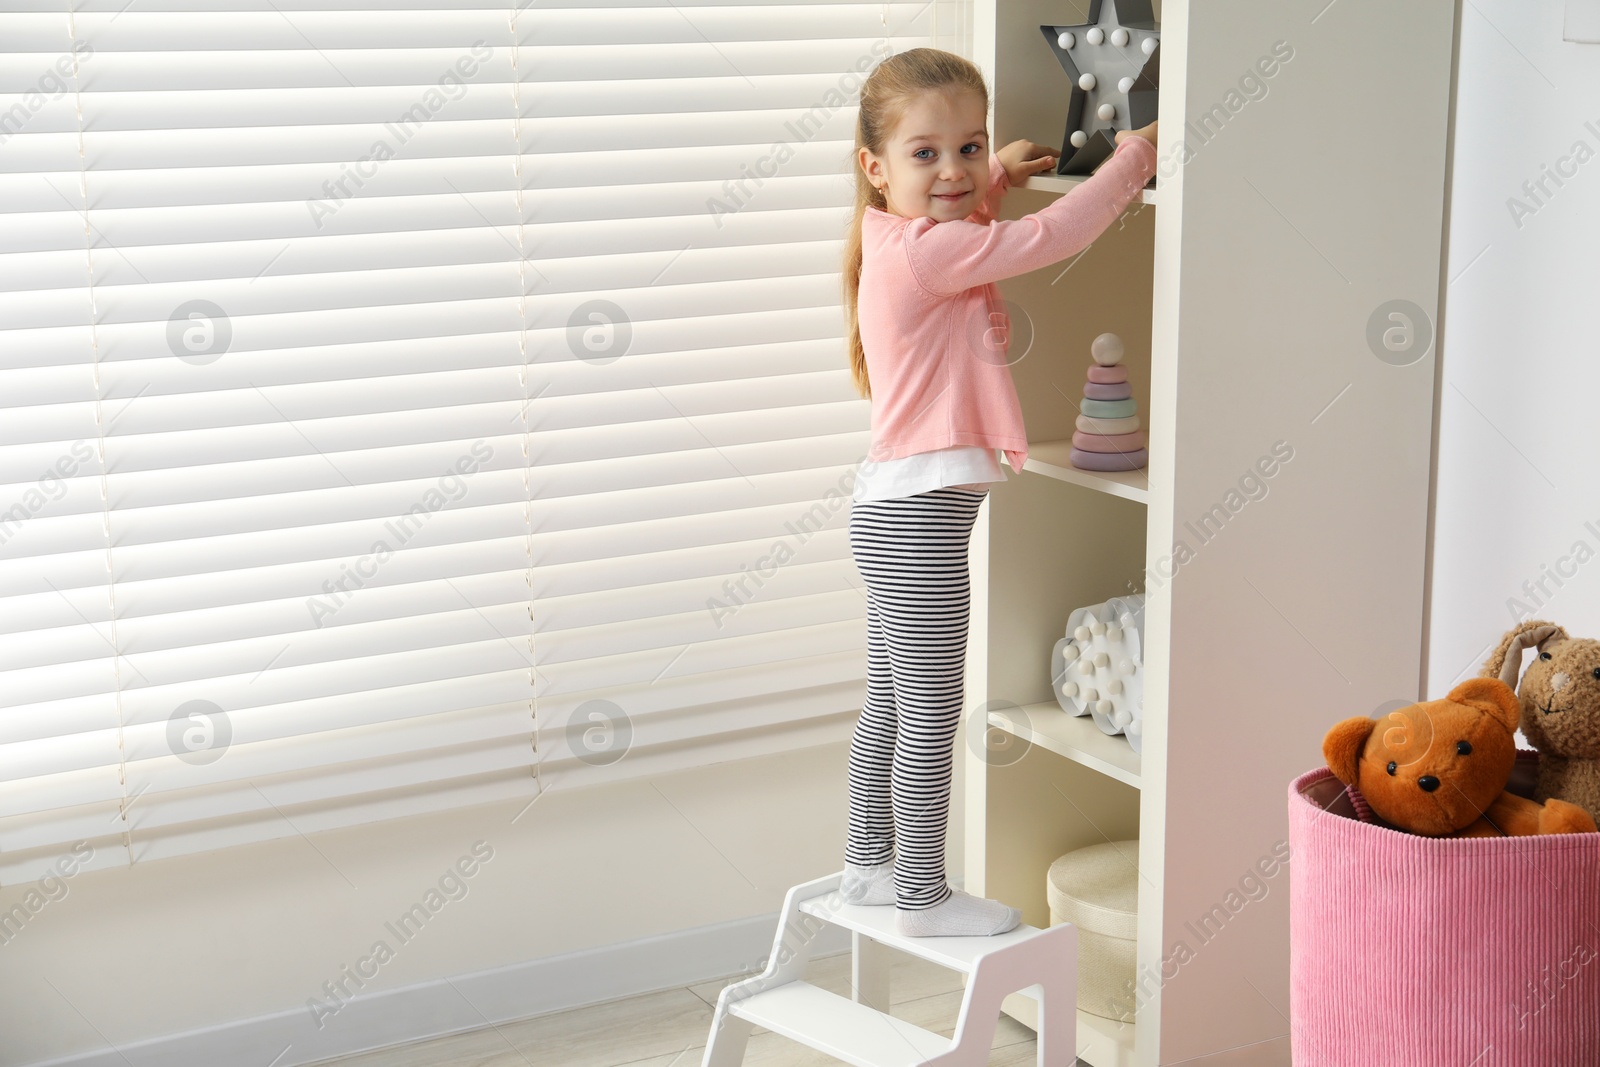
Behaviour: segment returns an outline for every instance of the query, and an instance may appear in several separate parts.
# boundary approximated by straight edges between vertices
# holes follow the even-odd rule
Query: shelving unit
[[[1045,878],[1050,862],[1074,848],[1137,836],[1140,840],[1135,1024],[1079,1012],[1078,1056],[1095,1067],[1288,1064],[1288,870],[1273,855],[1287,837],[1286,792],[1290,779],[1320,762],[1320,738],[1333,721],[1418,697],[1437,359],[1430,343],[1413,362],[1379,357],[1367,341],[1369,321],[1386,301],[1411,300],[1433,324],[1441,296],[1453,6],[1170,0],[1155,7],[1163,34],[1157,181],[1081,256],[999,284],[1013,322],[1012,369],[1031,439],[1025,471],[992,488],[972,534],[966,730],[986,726],[986,738],[963,745],[966,889],[1022,907],[1027,924],[1049,925]],[[1144,752],[1061,710],[1050,689],[1050,651],[1072,609],[1134,591],[1146,594]],[[974,0],[972,47],[991,89],[990,142],[1060,143],[1068,85],[1037,27],[1087,22],[1087,0]],[[1148,470],[1108,475],[1073,469],[1067,455],[1093,336],[1118,332],[1151,451]],[[1006,195],[1000,217],[1020,218],[1071,192],[1082,178],[1035,177]],[[1033,1026],[1032,1001],[1010,997],[1004,1010]],[[1026,353],[1017,352],[1019,315],[1031,325]]]

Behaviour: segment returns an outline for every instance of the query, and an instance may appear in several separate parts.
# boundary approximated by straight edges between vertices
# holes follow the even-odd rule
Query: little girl
[[[963,674],[970,604],[967,556],[970,531],[990,483],[1005,480],[996,451],[1020,473],[1029,447],[1007,357],[1006,318],[995,282],[1066,259],[1091,244],[1139,193],[1156,170],[1155,125],[1116,134],[1117,148],[1095,174],[1038,212],[1013,221],[995,219],[1005,189],[1054,166],[1053,149],[1017,140],[991,156],[987,138],[988,93],[980,70],[959,55],[920,47],[882,61],[862,86],[857,130],[857,211],[846,242],[844,281],[853,379],[862,396],[872,399],[872,443],[854,488],[849,534],[854,561],[867,586],[868,692],[848,753],[849,818],[842,896],[849,904],[897,904],[896,929],[908,936],[1000,934],[1019,924],[1019,910],[946,884],[944,846],[952,776],[952,747],[963,703]]]

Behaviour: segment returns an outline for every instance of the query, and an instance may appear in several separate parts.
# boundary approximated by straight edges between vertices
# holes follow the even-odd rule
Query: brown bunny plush
[[[1600,642],[1586,638],[1571,638],[1563,627],[1543,620],[1528,620],[1506,633],[1483,667],[1482,676],[1497,678],[1517,690],[1520,702],[1520,727],[1526,739],[1540,752],[1538,780],[1535,795],[1538,800],[1560,799],[1575,804],[1600,820]],[[1531,646],[1539,650],[1518,683],[1523,650]]]
[[[1595,821],[1582,809],[1555,799],[1542,805],[1505,790],[1515,759],[1514,733],[1520,712],[1517,696],[1508,684],[1494,678],[1471,678],[1457,685],[1444,699],[1417,703],[1388,714],[1383,720],[1352,718],[1335,725],[1326,735],[1323,748],[1326,761],[1339,780],[1358,789],[1374,813],[1392,827],[1424,835],[1444,837],[1519,836],[1596,830]]]

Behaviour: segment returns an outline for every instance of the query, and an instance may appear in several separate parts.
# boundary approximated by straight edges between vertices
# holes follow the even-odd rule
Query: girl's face
[[[909,218],[930,217],[937,221],[961,220],[979,208],[988,190],[989,156],[985,109],[980,99],[972,92],[923,92],[909,102],[881,158],[862,147],[858,162],[873,184],[884,191],[889,212]]]

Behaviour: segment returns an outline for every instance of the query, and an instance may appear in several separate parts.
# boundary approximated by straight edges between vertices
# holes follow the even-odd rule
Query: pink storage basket
[[[1600,1063],[1600,833],[1448,841],[1412,835],[1360,819],[1350,797],[1328,769],[1320,768],[1298,777],[1289,788],[1289,838],[1291,846],[1291,1041],[1295,1067],[1597,1067]],[[1538,757],[1520,756],[1510,789],[1531,797]]]

